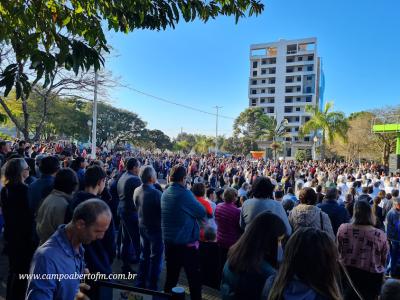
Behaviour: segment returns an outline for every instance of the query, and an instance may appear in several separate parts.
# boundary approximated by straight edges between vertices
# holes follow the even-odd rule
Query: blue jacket
[[[400,241],[400,211],[394,208],[393,208],[388,212],[387,217],[387,237],[392,240]]]
[[[261,272],[255,272],[243,273],[241,274],[232,272],[227,261],[224,266],[223,271],[220,290],[222,299],[224,300],[247,299],[261,299],[261,295],[263,288],[265,283],[268,278],[276,273],[276,270],[267,262],[265,260],[261,266]],[[268,299],[266,297],[262,299]]]
[[[85,266],[83,257],[85,253],[81,245],[78,254],[74,251],[70,242],[67,238],[65,232],[65,225],[61,225],[53,235],[41,246],[35,252],[31,265],[31,274],[59,274],[66,275],[83,274]],[[61,280],[53,279],[45,279],[47,280],[35,279],[29,280],[26,299],[29,300],[73,300],[79,288],[80,279],[79,278]]]
[[[94,273],[99,272],[105,274],[111,274],[112,272],[111,266],[115,257],[116,248],[115,237],[115,232],[113,220],[111,220],[110,224],[107,230],[104,235],[103,239],[94,241],[87,245],[84,245],[85,251],[85,260],[90,273]],[[99,198],[94,195],[83,191],[80,191],[75,194],[71,202],[68,210],[70,215],[66,217],[66,222],[69,222],[72,216],[72,212],[78,205],[86,200],[93,198]]]
[[[296,277],[289,281],[284,290],[282,299],[289,300],[328,300],[328,299],[320,295],[310,287],[305,284],[299,280]],[[270,276],[265,283],[264,289],[262,293],[262,299],[268,299],[268,296],[272,288],[273,282],[275,279],[275,275]]]
[[[29,185],[28,192],[29,205],[32,213],[33,215],[37,215],[36,214],[42,201],[49,195],[53,188],[54,184],[54,177],[50,175],[42,175],[40,179],[38,179]]]
[[[164,241],[174,244],[187,244],[195,242],[199,239],[199,226],[196,220],[200,220],[206,216],[205,208],[199,203],[192,193],[182,185],[178,183],[172,183],[164,193],[161,198],[161,222]]]
[[[349,223],[350,219],[350,216],[346,208],[338,204],[337,201],[331,200],[326,200],[316,206],[320,208],[320,209],[328,215],[331,221],[333,231],[334,231],[335,236],[336,236],[339,226],[344,223]]]
[[[134,190],[133,200],[138,212],[139,224],[140,228],[145,228],[153,232],[161,232],[161,199],[162,193],[158,190],[152,185],[144,184]]]

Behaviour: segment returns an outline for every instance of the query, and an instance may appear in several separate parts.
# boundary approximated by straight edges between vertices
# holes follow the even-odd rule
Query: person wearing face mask
[[[223,300],[246,299],[260,299],[264,284],[267,278],[275,274],[278,267],[278,263],[282,260],[283,254],[281,241],[284,237],[286,232],[286,228],[285,224],[280,217],[269,212],[263,212],[254,219],[241,237],[230,249],[228,253],[228,257],[223,270],[220,292]]]

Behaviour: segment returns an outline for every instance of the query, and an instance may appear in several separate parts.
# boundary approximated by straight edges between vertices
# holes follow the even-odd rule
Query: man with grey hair
[[[89,289],[88,285],[80,284],[80,275],[85,273],[84,251],[82,244],[88,244],[98,239],[102,239],[110,224],[112,216],[109,208],[107,204],[101,200],[93,198],[85,201],[80,204],[75,208],[71,222],[65,225],[60,225],[55,233],[42,245],[35,252],[31,265],[30,274],[34,274],[37,276],[49,274],[58,274],[61,278],[41,279],[33,278],[29,280],[26,298],[28,300],[72,299],[77,295],[82,299],[88,299],[81,295],[81,289]]]
[[[154,290],[158,290],[158,280],[161,272],[162,258],[164,248],[163,244],[161,226],[161,197],[162,193],[154,187],[156,180],[156,172],[152,166],[143,166],[140,170],[139,175],[142,182],[141,186],[135,189],[133,199],[135,205],[138,213],[140,238],[141,254],[139,264],[139,268],[136,286],[142,288],[146,288]]]

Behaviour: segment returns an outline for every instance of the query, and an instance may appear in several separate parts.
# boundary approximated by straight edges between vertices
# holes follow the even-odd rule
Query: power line
[[[129,86],[125,85],[123,85],[123,87],[135,92],[146,96],[163,102],[177,106],[185,108],[191,110],[203,113],[208,115],[217,116],[217,114],[200,109],[184,104],[179,103],[156,96],[139,90]],[[235,120],[235,118],[218,114],[218,117],[228,119]]]

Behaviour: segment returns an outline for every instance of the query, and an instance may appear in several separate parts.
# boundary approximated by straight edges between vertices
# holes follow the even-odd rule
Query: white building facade
[[[282,150],[284,157],[294,157],[295,153],[298,149],[304,149],[308,151],[312,151],[314,140],[312,135],[307,135],[302,138],[299,137],[299,127],[310,119],[310,115],[305,112],[305,105],[316,105],[321,108],[319,91],[321,70],[321,61],[317,54],[317,38],[306,38],[295,40],[280,40],[277,42],[251,45],[250,54],[249,102],[249,107],[262,107],[266,115],[277,118],[277,125],[286,118],[287,122],[286,129],[288,135],[282,142],[284,146]],[[271,142],[265,141],[261,141],[259,145],[263,148]]]

